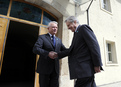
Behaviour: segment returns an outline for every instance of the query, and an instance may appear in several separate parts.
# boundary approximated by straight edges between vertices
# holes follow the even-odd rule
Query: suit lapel
[[[54,46],[49,34],[46,34],[46,37],[53,47],[54,47]]]
[[[58,41],[58,39],[55,35],[55,38],[56,42],[55,47],[54,46],[49,34],[46,34],[46,37],[53,47],[54,48],[58,48],[57,47]]]
[[[71,46],[70,47],[70,52],[74,46],[75,38],[76,40],[75,34],[76,33],[74,33]]]
[[[78,27],[76,32],[74,32],[72,43],[70,48],[70,52],[73,48],[74,46],[74,44],[76,41],[78,30],[80,28],[80,24],[79,27]]]
[[[55,48],[57,48],[58,40],[59,39],[55,36],[56,43]]]

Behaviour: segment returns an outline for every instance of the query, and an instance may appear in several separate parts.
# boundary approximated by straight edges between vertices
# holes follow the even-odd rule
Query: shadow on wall
[[[118,1],[121,5],[121,0],[117,0]]]

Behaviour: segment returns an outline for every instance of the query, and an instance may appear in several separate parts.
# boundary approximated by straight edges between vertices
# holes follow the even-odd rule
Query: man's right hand
[[[53,51],[49,52],[48,56],[52,59],[54,59],[58,57],[57,53]]]

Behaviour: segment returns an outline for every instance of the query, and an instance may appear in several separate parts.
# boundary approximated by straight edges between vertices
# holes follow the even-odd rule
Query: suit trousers
[[[51,74],[39,74],[39,81],[40,87],[59,87],[59,80],[58,82],[59,75],[55,70],[55,68]]]
[[[76,80],[75,86],[73,87],[96,87],[95,80],[94,81],[94,76],[92,76],[90,77],[80,78]]]

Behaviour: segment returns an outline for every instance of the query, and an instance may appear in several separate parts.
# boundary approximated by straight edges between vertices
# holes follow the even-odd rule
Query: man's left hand
[[[94,67],[94,69],[96,73],[101,72],[100,67],[99,65],[98,67]]]

